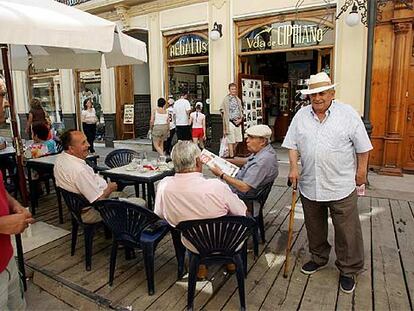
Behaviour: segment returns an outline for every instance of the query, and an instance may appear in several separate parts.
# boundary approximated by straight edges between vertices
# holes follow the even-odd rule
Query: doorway
[[[403,140],[403,170],[414,173],[414,90],[414,56],[412,56],[411,61],[408,81],[408,98],[406,112],[405,130],[405,134]]]
[[[273,131],[272,141],[282,141],[286,134],[289,125],[296,112],[302,107],[310,104],[308,97],[301,95],[300,90],[307,87],[307,80],[309,76],[323,70],[329,75],[331,75],[332,53],[332,49],[313,49],[311,50],[294,51],[248,55],[240,57],[240,73],[255,76],[261,76],[263,79],[263,124],[269,125]]]

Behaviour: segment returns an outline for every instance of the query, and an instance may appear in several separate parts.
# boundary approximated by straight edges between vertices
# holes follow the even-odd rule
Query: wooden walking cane
[[[292,189],[292,198],[290,214],[289,221],[288,234],[288,238],[286,250],[286,257],[283,276],[285,278],[287,278],[288,271],[288,267],[290,251],[292,239],[293,229],[295,210],[297,193],[296,192],[296,187],[295,185]],[[292,183],[288,179],[288,186],[291,186]]]

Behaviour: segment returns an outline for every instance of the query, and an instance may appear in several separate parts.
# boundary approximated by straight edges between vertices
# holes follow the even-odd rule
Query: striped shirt
[[[355,180],[356,168],[356,153],[365,153],[372,149],[372,146],[360,116],[352,107],[334,100],[326,113],[325,118],[321,123],[310,105],[302,108],[298,111],[293,119],[283,143],[282,147],[299,151],[302,168],[299,181],[299,189],[302,195],[311,200],[318,201],[330,201],[343,199],[355,190],[356,184]]]

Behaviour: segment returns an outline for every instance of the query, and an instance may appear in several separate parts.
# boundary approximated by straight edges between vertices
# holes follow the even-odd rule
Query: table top
[[[4,149],[0,150],[0,156],[6,156],[13,155],[15,154],[15,150],[14,147],[10,146],[9,146]]]
[[[51,154],[53,155],[49,155],[38,158],[32,159],[28,159],[26,163],[26,166],[30,167],[31,166],[54,166],[56,159],[59,154]],[[87,159],[96,159],[100,156],[96,155],[88,155]]]
[[[172,168],[165,170],[151,170],[143,172],[136,170],[131,170],[129,165],[125,165],[125,166],[114,168],[100,172],[100,174],[106,177],[117,179],[131,180],[132,181],[147,182],[155,181],[165,178],[163,177],[174,175],[174,169]]]

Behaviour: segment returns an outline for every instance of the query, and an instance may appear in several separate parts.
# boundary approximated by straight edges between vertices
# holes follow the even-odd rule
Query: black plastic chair
[[[248,205],[250,205],[254,207],[254,201],[258,202],[260,206],[258,215],[254,217],[258,225],[258,226],[260,233],[261,238],[263,243],[266,241],[265,236],[264,220],[263,215],[263,209],[266,202],[271,191],[274,181],[271,182],[267,184],[266,184],[262,187],[260,187],[256,194],[256,195],[249,197],[244,197],[242,198],[244,202]],[[252,213],[254,212],[252,209]]]
[[[181,232],[185,239],[193,245],[198,253],[195,253],[189,250],[190,256],[187,305],[187,310],[193,310],[194,306],[194,297],[197,273],[200,264],[218,263],[219,264],[232,262],[236,265],[236,272],[238,285],[241,310],[246,310],[245,300],[244,279],[247,274],[247,246],[246,241],[250,234],[257,235],[256,222],[252,217],[238,216],[225,216],[220,218],[210,219],[185,221],[178,224],[176,228]]]
[[[154,295],[154,257],[156,246],[170,230],[169,225],[163,221],[154,213],[146,208],[124,200],[113,199],[97,200],[93,205],[100,213],[104,223],[112,232],[113,240],[110,260],[109,279],[109,286],[113,284],[116,261],[118,246],[122,245],[126,248],[133,249],[137,248],[142,249],[143,253],[148,290],[149,295]]]
[[[114,168],[124,166],[130,163],[134,157],[138,157],[139,153],[133,150],[129,149],[117,149],[110,152],[106,157],[104,162],[106,166],[110,168]],[[121,190],[127,186],[134,186],[135,188],[136,196],[139,197],[139,184],[133,181],[125,180],[118,180],[117,183],[119,188],[117,189]],[[142,193],[145,193],[144,188]]]
[[[79,226],[83,227],[84,232],[85,246],[85,267],[87,271],[91,271],[93,238],[95,231],[96,227],[102,223],[102,222],[90,224],[87,224],[82,221],[81,214],[82,209],[91,205],[87,199],[82,195],[73,193],[61,188],[57,187],[57,191],[59,191],[62,195],[66,204],[68,207],[71,214],[72,224],[72,228],[71,232],[72,236],[71,247],[71,256],[73,256],[75,252],[77,240],[78,230]],[[106,230],[106,237],[110,236]]]
[[[55,139],[56,147],[56,154],[58,154],[62,152],[63,150],[63,146],[60,141],[56,140]]]

